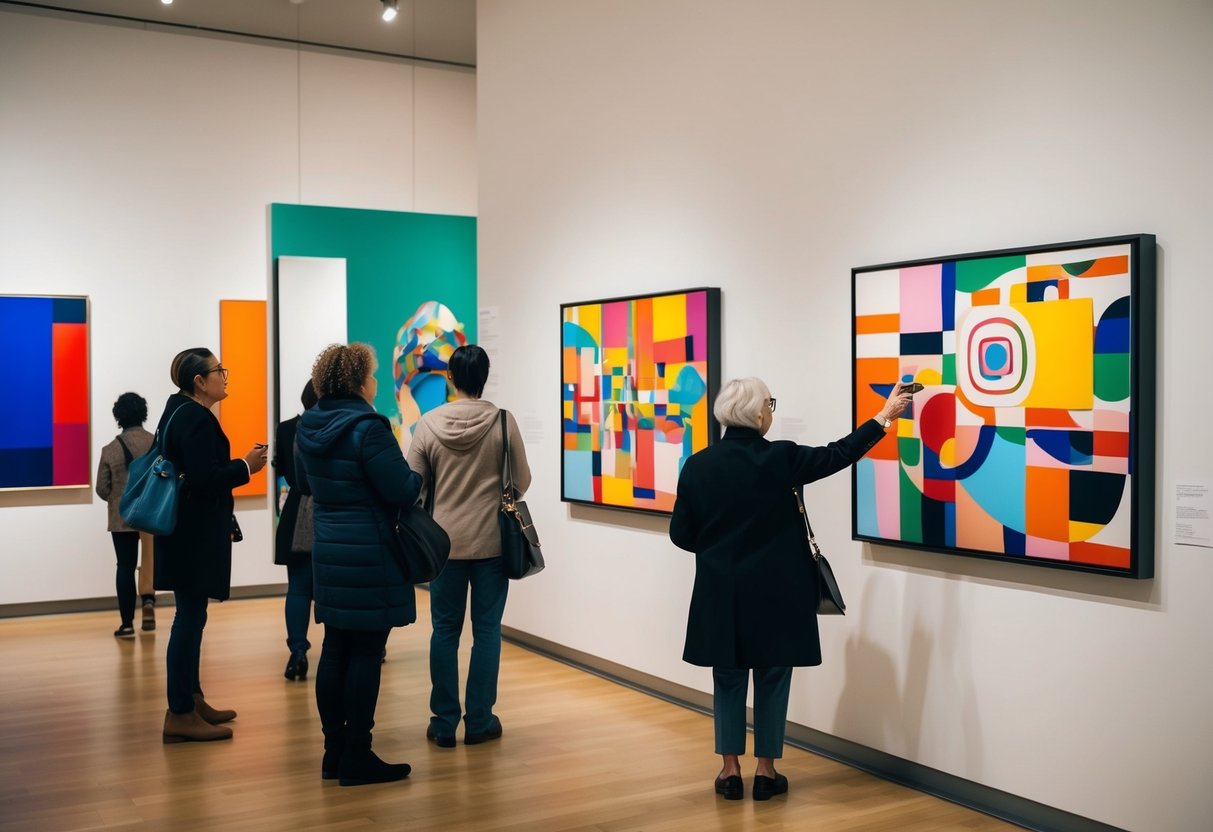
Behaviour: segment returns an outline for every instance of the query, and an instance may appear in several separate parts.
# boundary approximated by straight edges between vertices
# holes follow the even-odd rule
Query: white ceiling
[[[37,0],[19,3],[0,0],[0,10],[32,10],[36,7],[94,13],[192,27],[196,27],[340,47],[474,65],[476,60],[476,0],[399,0],[399,16],[389,24],[381,19],[382,0],[176,0],[169,6],[158,0]]]

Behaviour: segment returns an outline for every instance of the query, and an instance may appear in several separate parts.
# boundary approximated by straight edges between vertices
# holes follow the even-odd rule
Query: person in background
[[[750,674],[754,677],[755,773],[751,797],[759,802],[788,791],[788,779],[774,769],[774,760],[782,756],[792,667],[821,664],[816,610],[821,588],[794,490],[851,466],[876,445],[907,406],[911,395],[905,385],[895,384],[881,411],[847,436],[825,447],[801,446],[789,441],[766,441],[777,402],[760,378],[730,380],[722,389],[713,405],[716,418],[726,429],[722,440],[691,456],[681,470],[669,534],[675,545],[696,554],[696,573],[690,605],[683,661],[713,669],[716,751],[724,762],[715,782],[715,792],[733,801],[745,796],[738,759],[746,747],[746,700]]]
[[[377,389],[375,354],[368,344],[331,345],[317,357],[311,378],[320,401],[301,415],[298,431],[297,481],[306,480],[314,500],[312,552],[315,618],[325,629],[316,682],[316,699],[325,740],[320,776],[349,786],[396,781],[409,777],[410,765],[383,762],[372,750],[372,731],[380,683],[382,654],[390,630],[416,621],[415,593],[389,543],[398,512],[417,501],[421,478],[408,468],[387,418],[372,407]]]
[[[469,344],[454,351],[447,367],[457,398],[425,414],[418,423],[408,455],[410,467],[422,475],[425,490],[434,481],[433,518],[447,531],[451,541],[450,559],[442,573],[429,584],[433,630],[430,650],[431,718],[426,737],[442,748],[454,747],[456,730],[461,718],[458,671],[458,649],[470,592],[473,644],[465,694],[464,743],[470,746],[502,737],[502,721],[492,712],[496,702],[501,649],[501,625],[509,584],[502,562],[498,516],[501,499],[503,446],[498,407],[481,397],[489,374],[489,357],[481,347]],[[524,445],[513,415],[506,413],[516,497],[521,497],[532,480]]]
[[[276,430],[273,466],[277,474],[285,479],[289,490],[281,511],[275,538],[275,564],[287,566],[288,586],[285,602],[285,618],[289,656],[284,675],[287,680],[306,680],[309,667],[307,653],[311,645],[307,638],[313,593],[312,566],[312,498],[305,479],[297,476],[295,461],[297,450],[296,435],[300,417],[296,416],[279,424]],[[316,404],[317,396],[312,382],[309,378],[301,393],[301,402],[305,411]]]
[[[222,724],[237,718],[235,710],[214,708],[204,699],[199,672],[201,645],[209,598],[224,601],[230,596],[232,536],[235,525],[233,489],[244,484],[266,465],[267,448],[257,444],[241,458],[232,459],[230,444],[211,408],[227,396],[228,371],[207,348],[190,348],[176,355],[169,373],[179,391],[169,397],[157,428],[165,454],[183,477],[175,528],[170,535],[156,537],[155,588],[174,592],[176,609],[166,656],[168,706],[162,735],[165,743],[230,739],[232,729]]]
[[[147,453],[155,438],[142,427],[147,417],[147,403],[139,394],[128,392],[120,395],[113,405],[112,412],[122,433],[102,448],[96,480],[96,494],[107,502],[108,524],[117,560],[115,583],[121,623],[114,636],[120,638],[133,638],[135,634],[133,625],[136,602],[136,563],[141,548],[142,560],[138,570],[138,592],[142,599],[142,630],[155,630],[155,598],[153,586],[153,540],[151,535],[134,530],[125,523],[120,515],[119,506],[128,478],[128,466],[133,459]]]

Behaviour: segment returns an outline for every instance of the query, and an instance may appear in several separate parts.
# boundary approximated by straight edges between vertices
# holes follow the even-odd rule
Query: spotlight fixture
[[[173,2],[173,0],[160,0],[160,2],[164,5],[171,5]]]
[[[382,14],[382,21],[389,22],[395,19],[398,13],[398,0],[382,0],[383,9]]]

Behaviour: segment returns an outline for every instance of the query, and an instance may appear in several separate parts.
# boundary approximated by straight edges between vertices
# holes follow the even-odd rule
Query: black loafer
[[[741,800],[744,796],[744,787],[742,778],[738,774],[723,778],[717,778],[714,784],[716,793],[722,796],[727,800]]]
[[[752,794],[753,799],[757,801],[765,801],[776,795],[786,793],[788,789],[788,780],[784,775],[776,773],[774,778],[756,775],[754,779]]]
[[[499,739],[503,733],[501,722],[497,717],[493,717],[493,720],[488,730],[474,733],[466,732],[464,741],[465,745],[471,745],[480,744],[492,740]]]
[[[456,744],[456,739],[454,735],[440,735],[436,733],[432,724],[427,728],[426,735],[427,740],[435,743],[438,747],[445,748],[453,748]]]

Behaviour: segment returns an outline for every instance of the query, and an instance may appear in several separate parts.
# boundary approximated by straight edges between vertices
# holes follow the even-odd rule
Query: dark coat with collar
[[[201,594],[222,601],[230,596],[232,543],[233,489],[250,481],[249,468],[243,460],[231,458],[230,443],[212,411],[183,395],[174,393],[168,400],[156,432],[163,437],[166,453],[185,477],[179,497],[177,525],[171,535],[156,538],[154,568],[156,589]],[[163,427],[176,412],[166,435]]]
[[[729,427],[721,441],[689,457],[681,472],[669,536],[678,547],[696,553],[696,576],[691,600],[683,660],[694,665],[728,668],[764,668],[817,665],[822,663],[815,608],[821,591],[792,489],[841,471],[860,459],[885,435],[882,426],[869,420],[848,436],[825,447],[801,446],[789,441],[767,441],[754,429]]]
[[[302,415],[297,434],[299,452],[297,476],[306,479],[314,499],[312,560],[315,612],[317,622],[343,629],[383,631],[416,621],[415,595],[391,549],[390,538],[397,510],[413,504],[418,498],[422,478],[408,467],[386,419],[360,398],[325,397]]]

